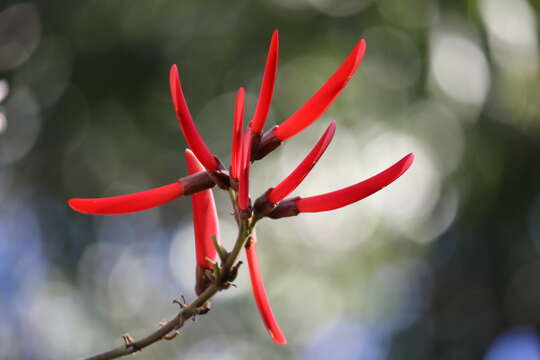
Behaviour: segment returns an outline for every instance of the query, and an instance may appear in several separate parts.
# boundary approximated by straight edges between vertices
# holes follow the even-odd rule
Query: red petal
[[[293,191],[304,179],[315,165],[327,148],[331,141],[335,133],[336,125],[335,121],[332,121],[320,139],[316,144],[311,151],[290,175],[286,178],[278,185],[271,190],[268,195],[268,199],[270,202],[275,204],[283,199]]]
[[[156,188],[132,194],[112,197],[89,199],[73,198],[68,201],[69,206],[76,211],[88,214],[104,215],[123,214],[146,210],[171,201],[178,197],[183,195],[184,187],[182,183],[178,181],[173,183]]]
[[[305,198],[300,198],[296,203],[297,209],[301,212],[317,212],[333,210],[345,206],[363,199],[387,186],[401,176],[411,165],[414,159],[414,154],[410,153],[389,168],[378,174],[366,180],[351,186],[332,192],[321,195]]]
[[[274,130],[276,137],[283,141],[295,135],[307,127],[326,111],[346,85],[357,69],[361,61],[365,51],[365,41],[361,39],[340,67],[324,85],[295,113]]]
[[[172,65],[170,72],[170,82],[171,94],[176,114],[179,121],[180,127],[188,145],[207,170],[212,171],[217,170],[220,165],[208,148],[206,144],[200,135],[194,123],[185,99],[179,77],[177,65]]]
[[[257,306],[265,326],[270,335],[276,344],[280,345],[284,345],[287,341],[276,320],[273,314],[266,291],[265,290],[256,251],[256,246],[255,237],[250,238],[251,245],[246,248],[246,253],[253,293]]]
[[[213,195],[212,190],[208,189],[196,193],[191,196],[195,240],[196,260],[198,265],[202,267],[212,269],[206,260],[206,258],[217,261],[217,253],[211,238],[215,236],[219,244],[220,241],[219,224],[216,207]],[[194,174],[205,170],[192,151],[186,149],[185,153],[187,170],[189,174]]]
[[[244,88],[240,88],[237,95],[234,114],[234,118],[232,140],[232,148],[231,171],[231,177],[238,180],[240,163],[241,153],[241,141],[243,125],[244,115],[245,97],[245,93]]]
[[[250,160],[252,140],[252,130],[248,127],[244,133],[242,140],[242,148],[240,172],[239,176],[238,189],[238,196],[237,200],[240,210],[246,210],[249,206],[249,180]]]
[[[265,69],[259,96],[253,119],[250,125],[251,128],[254,133],[260,133],[265,123],[271,102],[274,91],[278,62],[278,57],[279,39],[278,32],[276,29],[273,34],[265,67]]]

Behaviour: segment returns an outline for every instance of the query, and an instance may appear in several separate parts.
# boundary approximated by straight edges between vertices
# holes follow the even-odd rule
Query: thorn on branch
[[[203,315],[207,313],[211,310],[211,306],[210,302],[207,302],[207,303],[203,305],[196,310],[197,315]],[[195,321],[196,319],[195,315],[194,317],[193,315],[192,320]]]
[[[177,337],[179,335],[179,331],[177,330],[175,330],[170,333],[163,336],[163,339],[170,341]]]
[[[187,307],[187,303],[186,299],[184,295],[181,295],[180,300],[176,299],[175,298],[172,302],[179,305],[180,308],[183,309],[186,307]]]
[[[126,348],[128,349],[132,349],[134,353],[135,352],[141,350],[135,346],[135,343],[133,338],[127,333],[122,335],[122,339],[124,342]]]
[[[227,280],[230,282],[234,281],[237,277],[239,268],[243,263],[242,261],[238,261],[231,269],[230,274]]]
[[[178,337],[179,333],[178,329],[174,329],[169,333],[163,336],[163,339],[168,340],[168,341],[173,340],[177,335]],[[162,321],[159,323],[160,327],[166,326],[165,325],[168,323],[164,321]]]

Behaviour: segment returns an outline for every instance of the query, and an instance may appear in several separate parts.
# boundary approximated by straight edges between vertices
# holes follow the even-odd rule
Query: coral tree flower
[[[205,269],[213,270],[208,260],[215,262],[217,259],[217,253],[212,238],[215,238],[217,243],[220,244],[220,239],[219,224],[216,207],[212,191],[210,188],[191,195],[196,257],[196,292],[199,296],[210,284],[209,280],[204,273]],[[189,174],[194,174],[205,171],[203,165],[200,163],[191,150],[186,149],[185,153],[187,170]]]
[[[360,40],[339,68],[319,90],[300,108],[291,116],[281,124],[271,129],[264,134],[258,149],[253,158],[258,160],[262,158],[277,147],[284,141],[296,135],[310,125],[321,116],[334,101],[341,92],[352,77],[359,66],[364,55],[366,47],[365,40]]]
[[[244,133],[242,140],[240,160],[239,178],[238,185],[238,190],[237,203],[240,210],[246,210],[250,207],[249,200],[249,181],[250,161],[252,138],[252,132],[250,127],[247,127]]]
[[[183,93],[179,77],[177,65],[172,65],[170,72],[170,84],[171,94],[175,111],[183,134],[190,149],[191,149],[207,170],[212,171],[220,169],[220,164],[216,157],[212,154],[196,128]]]
[[[389,168],[368,179],[348,187],[321,195],[308,197],[304,198],[300,197],[283,200],[268,216],[275,218],[290,216],[294,216],[300,213],[329,211],[346,206],[363,199],[382,189],[387,186],[398,178],[410,167],[414,160],[414,154],[410,153]]]
[[[264,324],[271,337],[276,344],[281,345],[287,344],[286,338],[279,326],[272,311],[266,291],[264,287],[263,280],[256,251],[256,237],[254,233],[248,240],[246,246],[246,256],[248,264],[253,293],[258,309]]]
[[[211,177],[205,172],[204,172],[182,178],[173,183],[156,188],[131,194],[112,197],[96,198],[74,198],[67,201],[70,207],[76,211],[87,214],[102,215],[111,215],[131,213],[146,210],[164,204],[184,195],[188,195],[192,193],[213,187],[215,184]]]
[[[240,88],[237,95],[234,112],[233,126],[232,143],[231,168],[231,177],[236,180],[238,180],[240,169],[240,164],[242,137],[242,133],[244,117],[245,97],[245,92],[243,88]]]
[[[268,200],[272,203],[277,203],[283,199],[293,191],[304,179],[309,173],[324,153],[331,141],[335,133],[336,127],[335,121],[332,121],[320,139],[310,152],[291,174],[284,179],[280,184],[270,190],[268,194]]]
[[[92,214],[121,214],[144,210],[160,205],[182,196],[191,195],[196,251],[196,291],[200,296],[211,283],[205,270],[212,270],[219,251],[222,264],[216,266],[214,276],[222,269],[230,271],[229,262],[228,253],[221,247],[217,212],[211,188],[217,184],[220,188],[230,190],[233,198],[236,194],[236,217],[242,232],[237,244],[242,245],[244,240],[254,297],[264,324],[276,344],[286,344],[286,339],[274,316],[264,287],[256,250],[255,224],[263,217],[278,218],[298,215],[299,213],[329,211],[354,203],[382,189],[400,177],[412,164],[415,156],[411,153],[387,169],[368,179],[345,188],[317,196],[286,198],[306,177],[326,150],[336,131],[336,123],[332,122],[304,160],[281,182],[258,199],[252,210],[249,192],[250,161],[261,159],[285,141],[296,135],[317,120],[328,108],[342,91],[361,63],[366,47],[364,40],[360,40],[337,70],[309,100],[284,122],[261,134],[268,114],[274,92],[278,63],[279,37],[276,29],[271,39],[258,100],[252,121],[244,130],[245,90],[239,89],[235,102],[230,173],[226,171],[216,156],[211,152],[199,133],[192,118],[182,89],[177,66],[173,65],[170,70],[170,89],[175,112],[182,132],[190,149],[185,152],[187,166],[189,175],[167,185],[133,194],[95,199],[69,199],[68,204],[77,211]],[[217,277],[215,280],[229,280]]]
[[[254,134],[259,134],[262,130],[268,114],[274,91],[277,72],[278,62],[279,36],[277,30],[275,30],[272,37],[269,49],[259,96],[252,122],[250,123],[250,127]]]

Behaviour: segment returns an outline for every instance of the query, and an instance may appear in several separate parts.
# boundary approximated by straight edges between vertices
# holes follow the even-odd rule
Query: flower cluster
[[[409,154],[387,169],[368,179],[345,188],[316,196],[287,198],[301,183],[324,153],[334,136],[337,123],[331,122],[319,140],[299,165],[279,184],[269,189],[252,204],[249,193],[249,176],[251,163],[262,158],[307,127],[323,114],[344,88],[359,66],[365,51],[365,42],[361,39],[339,68],[315,94],[287,120],[263,133],[264,126],[273,97],[278,64],[278,32],[274,31],[271,42],[255,112],[248,126],[244,126],[245,91],[240,87],[236,99],[232,137],[232,157],[229,169],[212,153],[197,130],[184,96],[176,65],[172,66],[170,73],[170,85],[173,105],[183,134],[189,147],[185,152],[188,175],[170,184],[142,192],[114,197],[91,199],[74,198],[69,200],[69,205],[76,211],[91,214],[121,214],[145,210],[173,200],[181,196],[191,195],[196,251],[196,292],[200,296],[216,279],[219,269],[216,265],[219,257],[224,264],[230,254],[221,246],[217,213],[211,188],[215,186],[230,192],[233,202],[235,217],[240,229],[240,245],[245,248],[254,297],[264,323],[273,340],[278,344],[285,344],[286,340],[272,312],[263,283],[256,250],[255,224],[262,218],[278,218],[297,215],[301,213],[333,210],[358,201],[380,190],[401,176],[412,164],[415,155]]]

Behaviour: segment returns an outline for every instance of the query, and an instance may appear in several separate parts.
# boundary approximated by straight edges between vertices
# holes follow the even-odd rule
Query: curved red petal
[[[272,311],[266,291],[264,287],[263,280],[256,251],[256,243],[254,238],[250,238],[251,245],[246,248],[246,253],[252,287],[254,298],[264,324],[267,330],[275,343],[279,345],[283,345],[287,343],[286,337],[281,330],[276,320]]]
[[[301,212],[317,212],[333,210],[353,203],[363,199],[387,186],[398,178],[410,167],[414,160],[414,154],[410,153],[389,168],[378,174],[366,180],[351,186],[332,192],[321,195],[299,199],[296,203],[297,209]]]
[[[240,171],[239,175],[238,188],[238,195],[237,199],[238,207],[242,210],[246,210],[249,206],[249,179],[250,161],[252,142],[252,130],[248,127],[245,131],[242,139],[241,160]]]
[[[68,200],[69,206],[76,211],[87,214],[104,215],[125,214],[149,209],[171,201],[183,195],[184,187],[182,183],[178,181],[173,183],[149,190],[131,194],[111,197],[88,199],[75,198]]]
[[[291,174],[269,192],[268,199],[271,203],[276,203],[280,201],[290,194],[304,179],[309,173],[326,150],[332,139],[335,133],[336,125],[335,121],[332,121],[322,136],[310,152]]]
[[[240,162],[241,152],[241,142],[243,125],[244,117],[245,97],[245,93],[244,88],[240,88],[237,95],[236,100],[234,115],[232,142],[231,174],[232,178],[238,179],[239,173]]]
[[[212,171],[219,169],[219,163],[209,149],[199,133],[194,123],[184,96],[180,80],[177,65],[172,65],[170,72],[170,86],[173,103],[180,127],[188,145],[207,170]]]
[[[212,190],[208,189],[196,193],[191,196],[195,240],[196,260],[198,265],[205,268],[212,269],[206,258],[217,261],[217,252],[213,243],[212,237],[216,237],[217,242],[220,242],[219,224],[216,207],[213,195]],[[194,174],[205,170],[203,166],[198,160],[191,150],[186,149],[185,153],[187,170],[189,174]]]
[[[278,30],[275,30],[272,37],[266,63],[258,100],[253,119],[250,125],[251,128],[254,133],[260,133],[264,126],[272,99],[274,91],[278,64],[278,59],[279,39]]]
[[[344,62],[332,76],[304,105],[285,121],[273,130],[277,138],[283,141],[295,135],[304,129],[316,120],[321,115],[325,112],[344,88],[349,80],[353,75],[360,64],[366,48],[364,40],[360,40]]]

